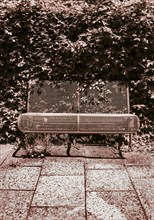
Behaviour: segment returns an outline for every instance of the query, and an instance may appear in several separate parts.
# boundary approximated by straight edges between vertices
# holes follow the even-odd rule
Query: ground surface
[[[89,146],[85,147],[84,155],[88,155],[92,158],[77,156],[84,148],[72,149],[71,153],[77,157],[68,157],[55,154],[64,152],[65,149],[60,148],[55,150],[53,157],[49,157],[32,159],[25,159],[12,157],[13,150],[11,145],[0,146],[0,173],[1,177],[0,182],[0,194],[1,198],[0,215],[0,220],[14,220],[12,219],[22,220],[97,220],[154,220],[154,201],[153,197],[154,191],[154,163],[153,156],[148,153],[127,152],[125,155],[126,159],[120,159],[115,150],[110,148],[101,148],[97,146],[92,148]]]

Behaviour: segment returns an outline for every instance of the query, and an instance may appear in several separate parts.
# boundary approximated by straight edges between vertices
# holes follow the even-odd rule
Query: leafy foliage
[[[132,111],[139,115],[141,120],[141,131],[148,132],[152,132],[153,122],[152,109],[154,105],[154,98],[153,93],[154,81],[153,77],[154,67],[154,4],[152,0],[133,1],[105,0],[65,1],[29,0],[15,0],[11,2],[7,1],[0,3],[0,18],[1,22],[0,39],[0,71],[1,89],[0,93],[1,109],[1,115],[4,125],[1,131],[1,142],[12,142],[22,135],[16,128],[17,116],[22,112],[26,111],[27,87],[27,83],[29,79],[43,79],[66,81],[77,81],[83,84],[91,84],[92,82],[100,79],[105,80],[120,80],[124,83],[129,84],[131,91],[131,99]]]

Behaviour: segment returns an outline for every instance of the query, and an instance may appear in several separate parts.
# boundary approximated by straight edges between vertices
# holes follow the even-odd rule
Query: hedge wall
[[[16,122],[19,114],[26,111],[26,104],[28,88],[27,84],[30,79],[70,81],[78,81],[79,83],[90,84],[94,81],[99,79],[108,80],[119,80],[130,87],[130,93],[131,111],[135,113],[140,117],[141,123],[140,133],[148,133],[153,137],[154,117],[153,113],[154,99],[154,30],[154,4],[152,0],[124,1],[102,0],[92,1],[47,1],[19,1],[17,0],[10,4],[10,1],[4,3],[0,3],[0,18],[1,22],[0,37],[0,78],[1,82],[0,99],[1,116],[4,124],[1,130],[0,143],[12,143],[20,140],[22,134],[17,128]]]

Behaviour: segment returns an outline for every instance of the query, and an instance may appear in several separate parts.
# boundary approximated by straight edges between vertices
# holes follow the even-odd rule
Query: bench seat
[[[133,114],[117,114],[83,113],[41,113],[27,112],[29,113],[24,113],[19,116],[18,121],[18,127],[22,132],[27,133],[35,132],[38,133],[59,133],[80,134],[124,134],[129,133],[127,134],[135,133],[139,128],[139,120],[137,116]]]

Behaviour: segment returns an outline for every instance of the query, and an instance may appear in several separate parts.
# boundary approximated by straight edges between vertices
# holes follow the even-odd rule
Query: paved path
[[[62,157],[47,157],[43,159],[27,159],[11,158],[12,148],[8,147],[4,150],[0,147],[1,155],[0,160],[1,164],[0,169],[0,196],[1,200],[0,207],[0,220],[87,220],[154,220],[154,163],[148,158],[132,154],[128,156],[126,160],[118,159],[97,159]]]

